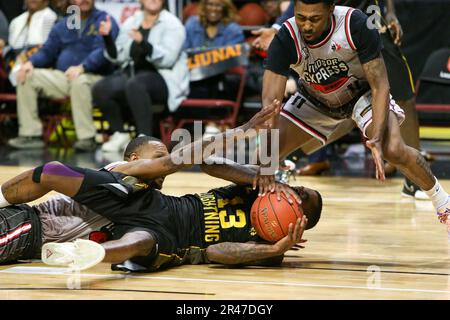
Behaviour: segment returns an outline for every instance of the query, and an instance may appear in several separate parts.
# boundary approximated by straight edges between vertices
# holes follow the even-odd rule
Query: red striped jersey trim
[[[345,22],[345,31],[347,40],[351,48],[356,51],[357,50],[352,39],[350,29],[350,19],[351,15],[354,10],[355,9],[349,9],[346,15]]]
[[[31,223],[27,223],[17,228],[13,231],[1,237],[0,238],[0,246],[6,245],[13,240],[18,237],[22,234],[27,232],[32,229]]]
[[[298,65],[301,61],[302,56],[301,55],[300,44],[293,28],[289,21],[287,21],[283,24],[285,24],[290,34],[294,41],[296,47],[298,59],[297,58],[297,63]]]
[[[284,109],[280,111],[281,115],[287,118],[303,130],[317,139],[324,145],[326,144],[327,140],[325,136],[308,125],[300,120],[294,115],[288,111]]]
[[[336,24],[335,18],[333,14],[332,19],[332,27],[330,31],[330,32],[326,38],[319,43],[314,45],[308,45],[308,47],[313,49],[318,48],[322,46],[328,42],[331,38],[335,30]]]

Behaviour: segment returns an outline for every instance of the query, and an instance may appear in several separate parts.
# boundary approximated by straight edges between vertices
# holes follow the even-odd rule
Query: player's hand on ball
[[[301,218],[303,219],[298,218],[294,226],[292,223],[289,225],[288,234],[283,238],[273,245],[277,247],[277,253],[282,254],[294,247],[303,247],[299,244],[307,241],[302,239],[302,237],[308,221],[305,215]]]
[[[385,181],[384,160],[383,162],[382,155],[383,155],[382,150],[381,143],[382,142],[377,139],[371,139],[366,142],[366,146],[371,150],[373,158],[375,163],[376,171],[376,177],[378,180]]]
[[[276,182],[275,185],[275,191],[277,195],[277,200],[281,202],[281,194],[283,193],[287,199],[289,203],[293,204],[295,200],[300,205],[302,202],[300,197],[298,193],[293,190],[289,185],[282,183]]]

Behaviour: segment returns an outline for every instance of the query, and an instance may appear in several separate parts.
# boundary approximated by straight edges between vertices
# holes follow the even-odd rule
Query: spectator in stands
[[[277,18],[281,15],[281,10],[280,5],[281,7],[281,1],[279,0],[264,0],[260,2],[262,6],[268,15],[269,17],[269,21],[270,25],[271,25],[276,22]]]
[[[96,129],[94,125],[92,114],[91,86],[102,78],[101,74],[106,74],[112,72],[112,67],[103,55],[104,42],[98,31],[101,21],[106,19],[107,13],[96,9],[93,0],[72,0],[72,3],[80,8],[80,17],[67,17],[52,28],[48,39],[40,50],[36,53],[22,66],[17,75],[17,103],[19,126],[19,136],[9,141],[11,147],[24,149],[41,148],[45,145],[41,138],[42,132],[42,124],[38,115],[38,95],[59,99],[70,97],[72,114],[78,139],[74,146],[76,150],[85,151],[96,149],[95,140]],[[118,27],[115,21],[112,21],[112,39],[118,34]]]
[[[184,47],[186,49],[206,47],[217,47],[241,43],[245,42],[245,38],[242,29],[237,22],[237,10],[231,0],[201,0],[199,4],[198,16],[193,16],[188,19],[185,24],[186,32],[186,41]]]
[[[200,0],[198,11],[198,16],[192,16],[187,20],[185,25],[186,31],[186,41],[184,45],[185,50],[209,47],[219,47],[237,44],[245,42],[245,37],[242,29],[237,22],[237,10],[231,0]],[[227,89],[227,85],[224,75],[220,75],[203,80],[191,82],[190,86],[191,92],[189,97],[194,98],[215,99],[226,98],[230,95]],[[216,134],[221,130],[212,122],[207,124],[205,134],[210,135]]]
[[[110,17],[103,23],[100,32],[103,36],[106,45],[105,56],[111,61],[121,65],[121,70],[97,83],[93,89],[94,100],[110,124],[113,134],[108,142],[102,145],[102,150],[106,152],[116,152],[122,150],[129,142],[130,136],[124,129],[125,115],[130,115],[136,127],[136,133],[152,136],[153,132],[153,115],[168,110],[172,112],[176,110],[189,93],[189,72],[187,66],[187,58],[182,49],[186,37],[184,28],[180,20],[164,8],[164,0],[141,0],[142,9],[126,20],[115,43],[110,36]]]
[[[51,30],[55,23],[57,16],[55,12],[50,9],[48,0],[26,0],[27,11],[12,20],[9,29],[9,36],[8,47],[5,51],[5,60],[7,64],[6,72],[11,73],[10,79],[13,85],[16,85],[15,77],[22,64],[26,62],[29,56],[45,43]]]
[[[66,17],[68,13],[67,10],[69,6],[69,0],[51,0],[50,6],[56,13],[58,18],[57,19],[58,22],[62,20]]]
[[[38,45],[43,45],[46,40],[57,18],[56,13],[48,7],[50,1],[46,0],[26,0],[27,11],[12,20],[9,29],[9,45],[15,50],[16,50]]]
[[[3,52],[3,50],[8,40],[8,22],[6,17],[2,11],[0,9],[0,56]]]

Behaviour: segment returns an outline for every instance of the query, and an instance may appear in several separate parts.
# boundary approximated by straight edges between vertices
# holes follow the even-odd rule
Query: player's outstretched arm
[[[229,181],[238,185],[252,185],[254,180],[257,175],[260,167],[256,165],[242,165],[228,159],[216,157],[208,157],[207,163],[200,165],[203,172],[211,176]],[[291,188],[287,184],[279,183],[275,183],[275,191],[277,194],[279,200],[281,200],[281,193],[284,193],[289,202],[297,201],[300,205],[301,201],[300,196]],[[264,196],[264,191],[259,189],[259,195]]]
[[[278,105],[281,110],[281,101],[283,100],[286,87],[287,77],[267,69],[264,72],[263,80],[262,101],[263,106],[267,106],[273,104]],[[268,168],[273,168],[272,160],[271,162],[261,165],[252,183],[254,189],[259,188],[260,192],[264,195],[268,192],[274,192],[276,187],[275,178],[273,169],[268,170]],[[271,124],[272,128],[279,129],[278,124],[278,115],[271,119]],[[272,154],[272,144],[266,146],[267,150],[267,154]],[[272,133],[270,130],[266,141],[272,141],[271,137]],[[269,56],[273,55],[269,49]],[[284,143],[280,143],[281,148]]]
[[[201,139],[174,151],[168,156],[152,160],[148,159],[142,159],[127,163],[116,167],[112,171],[117,171],[132,176],[143,179],[151,179],[168,175],[185,168],[191,167],[195,164],[202,164],[209,155],[204,151],[206,147],[211,150],[222,148],[226,139],[242,139],[248,137],[248,132],[251,130],[269,129],[273,125],[268,121],[278,114],[280,110],[279,105],[275,104],[271,104],[266,106],[247,122],[243,125],[234,129],[216,135],[210,139]]]
[[[371,149],[374,159],[376,167],[376,174],[377,178],[383,181],[385,180],[384,167],[382,157],[382,152],[383,138],[387,125],[389,110],[389,85],[387,73],[384,61],[380,53],[379,57],[363,64],[363,69],[366,75],[367,80],[370,86],[372,94],[372,105],[373,121],[368,131],[370,139],[367,143],[367,147]]]
[[[133,257],[146,256],[150,254],[155,246],[156,242],[152,235],[145,231],[133,231],[125,233],[119,240],[113,240],[102,243],[102,245],[105,250],[105,256],[102,262],[117,263],[121,263]]]
[[[298,219],[295,225],[290,224],[289,228],[288,235],[274,244],[246,243],[225,242],[209,246],[206,250],[208,260],[212,262],[230,265],[253,265],[251,264],[260,265],[264,261],[272,260],[273,261],[275,257],[283,256],[285,252],[302,242],[302,236],[307,224],[307,219],[305,215],[302,219]]]
[[[205,162],[200,167],[203,172],[211,176],[229,181],[236,184],[241,185],[251,185],[259,167],[254,165],[242,165],[228,159],[219,157],[212,156],[207,158]]]

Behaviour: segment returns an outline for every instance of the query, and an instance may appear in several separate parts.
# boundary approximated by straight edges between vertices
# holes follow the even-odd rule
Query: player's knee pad
[[[61,176],[66,177],[83,178],[85,175],[85,169],[63,164],[58,162],[51,162],[35,168],[32,177],[32,181],[36,183],[40,183],[42,174],[51,175]]]

